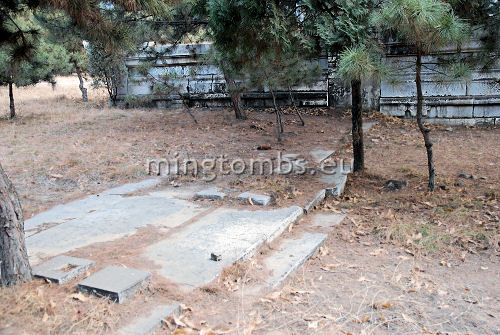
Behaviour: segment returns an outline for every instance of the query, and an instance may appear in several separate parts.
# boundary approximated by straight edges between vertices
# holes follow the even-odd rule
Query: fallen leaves
[[[275,302],[279,299],[281,295],[281,291],[277,291],[273,292],[260,299],[261,302]]]
[[[325,246],[323,246],[319,248],[319,255],[321,256],[325,256],[329,254],[330,252],[329,248]]]
[[[335,268],[339,267],[342,264],[326,264],[321,267],[322,270],[329,272],[334,272]]]
[[[76,293],[75,293],[69,296],[74,300],[77,300],[83,302],[84,302],[88,301],[88,297],[87,297],[83,294],[80,292]]]
[[[378,256],[380,254],[385,252],[384,249],[378,249],[372,252],[370,252],[370,255],[374,256]]]
[[[192,329],[188,328],[180,328],[175,330],[174,330],[172,334],[175,335],[192,335],[196,334],[196,331]]]
[[[389,309],[395,305],[396,304],[389,302],[391,301],[383,301],[381,302],[377,302],[372,305],[373,308],[378,310],[383,309]]]

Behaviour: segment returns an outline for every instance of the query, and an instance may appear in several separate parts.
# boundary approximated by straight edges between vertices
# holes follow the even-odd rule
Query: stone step
[[[220,208],[212,212],[178,232],[147,248],[142,256],[158,265],[157,273],[187,289],[208,284],[216,278],[225,267],[233,265],[237,261],[245,260],[253,256],[257,249],[267,242],[271,242],[303,215],[303,208],[296,206],[274,210],[255,210],[257,211],[225,208]],[[217,256],[212,258],[211,254]]]
[[[326,194],[328,196],[339,196],[343,194],[347,179],[348,174],[351,173],[351,167],[349,166],[341,167],[343,166],[336,166],[335,173],[329,174],[323,174],[317,178],[319,181],[327,185],[325,188]]]
[[[148,310],[146,314],[135,319],[131,323],[120,329],[116,333],[116,335],[143,335],[150,334],[154,332],[161,327],[162,320],[173,314],[177,314],[180,313],[180,305],[176,303],[177,304],[160,305],[155,307],[151,310]]]
[[[289,275],[295,271],[309,259],[325,241],[327,237],[327,234],[317,233],[318,234],[307,233],[303,233],[296,239],[285,239],[280,245],[278,250],[264,260],[264,264],[267,269],[272,269],[272,274],[266,281],[267,286],[275,287],[281,284]]]
[[[90,276],[81,281],[78,285],[78,290],[82,292],[94,294],[100,296],[105,296],[116,302],[121,303],[134,294],[136,290],[142,286],[144,282],[145,282],[151,278],[151,273],[148,272],[120,266],[109,266]]]
[[[304,208],[304,210],[305,214],[309,214],[312,211],[320,204],[325,200],[326,194],[326,190],[324,189],[322,190],[320,190],[315,196]]]

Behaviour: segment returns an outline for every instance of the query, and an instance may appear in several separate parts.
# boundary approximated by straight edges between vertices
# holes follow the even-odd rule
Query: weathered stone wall
[[[444,48],[439,52],[423,58],[422,75],[422,89],[424,97],[424,107],[423,112],[428,122],[447,124],[456,124],[471,125],[483,123],[488,124],[500,123],[500,61],[496,59],[496,65],[486,71],[473,70],[470,80],[442,80],[439,73],[446,70],[436,65],[438,58],[453,54],[454,48]],[[404,116],[408,112],[415,116],[416,110],[415,61],[415,55],[398,43],[388,43],[387,62],[394,70],[395,81],[382,80],[380,94],[380,110],[385,113],[396,116]],[[462,47],[464,54],[473,57],[480,49],[480,44],[475,40]]]
[[[173,73],[172,83],[178,87],[178,93],[160,96],[151,96],[152,90],[152,83],[137,72],[137,67],[147,59],[147,55],[141,54],[130,57],[126,60],[127,72],[119,92],[119,99],[126,101],[127,97],[147,97],[156,105],[180,104],[189,97],[189,103],[200,106],[210,107],[219,106],[229,106],[230,100],[226,92],[226,84],[222,72],[215,66],[209,64],[205,59],[211,47],[211,43],[190,45],[182,44],[177,46],[156,62],[149,72],[155,77],[169,73]],[[350,92],[341,81],[335,78],[335,70],[336,58],[324,55],[315,61],[323,71],[319,80],[310,86],[292,87],[294,98],[300,106],[326,106],[349,107],[351,103]],[[243,93],[242,98],[245,105],[256,107],[272,107],[272,98],[269,90],[263,89]],[[378,109],[379,84],[365,83],[363,89],[365,100],[365,108]],[[290,104],[288,90],[276,92],[278,103],[283,104]]]
[[[191,45],[182,44],[177,46],[156,62],[149,72],[153,77],[172,73],[172,83],[178,87],[177,93],[168,95],[152,96],[152,83],[137,73],[137,67],[147,59],[147,55],[138,55],[128,58],[126,64],[128,70],[119,93],[119,99],[126,101],[127,97],[147,97],[155,105],[165,105],[186,103],[205,107],[230,106],[230,99],[226,92],[226,84],[221,70],[205,60],[212,45],[207,43]],[[500,122],[500,62],[497,58],[496,66],[486,71],[473,71],[471,80],[438,82],[435,70],[444,71],[436,66],[438,56],[453,54],[455,50],[443,48],[440,53],[423,58],[422,81],[424,97],[424,114],[428,122],[451,124],[470,124],[485,123],[494,124]],[[394,80],[366,81],[362,84],[363,105],[364,109],[376,109],[393,116],[415,115],[416,97],[414,62],[415,57],[408,48],[396,43],[387,43],[388,49],[386,60],[394,70]],[[325,55],[316,60],[322,70],[322,77],[311,86],[296,87],[292,88],[295,99],[302,106],[330,106],[344,108],[349,108],[351,104],[351,96],[349,85],[336,77],[337,57],[329,57]],[[272,99],[268,90],[262,89],[244,93],[242,97],[245,105],[256,107],[272,107]],[[472,41],[461,50],[472,57],[478,52],[480,45],[477,41]],[[279,104],[290,104],[288,91],[282,91],[276,93]]]

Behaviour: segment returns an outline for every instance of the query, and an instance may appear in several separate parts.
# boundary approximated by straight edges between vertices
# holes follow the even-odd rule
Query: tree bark
[[[293,106],[301,122],[301,125],[304,126],[305,126],[305,123],[299,110],[298,109],[292,94],[292,91],[290,86],[288,86],[289,95]]]
[[[55,79],[55,77],[56,76],[52,75],[49,82],[50,82],[52,89],[54,92],[57,88],[57,83]]]
[[[281,135],[283,132],[283,127],[281,118],[281,114],[277,106],[275,95],[273,90],[270,90],[272,95],[274,109],[276,117],[277,131],[277,138],[279,143],[281,140]]]
[[[82,98],[83,102],[87,102],[88,100],[87,92],[87,88],[84,87],[84,82],[82,74],[80,69],[75,63],[75,68],[79,81],[79,88],[82,94]]]
[[[354,164],[353,171],[359,172],[364,170],[364,147],[363,140],[362,117],[362,108],[361,85],[361,80],[351,80],[352,102],[352,142],[353,148]]]
[[[230,93],[231,101],[232,105],[235,112],[236,119],[242,120],[246,120],[247,118],[245,111],[242,109],[241,104],[241,93],[237,90],[237,86],[235,80],[228,77],[224,74],[224,76],[228,89],[229,95]]]
[[[9,87],[9,91],[10,109],[10,119],[11,119],[15,118],[16,114],[15,109],[15,105],[13,91],[13,83],[11,82],[10,81],[8,85]]]
[[[10,286],[31,280],[32,274],[25,245],[24,224],[22,209],[16,190],[0,165],[0,238],[1,268],[1,285]]]
[[[428,170],[429,177],[428,182],[428,189],[433,192],[435,185],[435,171],[433,159],[433,152],[432,147],[433,145],[430,139],[430,129],[424,126],[422,120],[423,98],[421,83],[421,70],[422,62],[421,64],[422,53],[419,47],[417,51],[416,68],[416,75],[415,79],[417,92],[417,122],[419,129],[423,136],[426,149],[427,152]]]

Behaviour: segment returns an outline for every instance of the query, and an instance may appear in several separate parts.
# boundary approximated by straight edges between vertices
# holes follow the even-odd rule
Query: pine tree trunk
[[[299,110],[298,109],[292,94],[292,91],[290,86],[288,86],[289,95],[291,100],[291,102],[301,122],[301,125],[304,126],[305,126],[305,123]]]
[[[25,244],[24,227],[24,223],[22,209],[18,196],[11,182],[0,165],[0,236],[1,270],[1,285],[10,286],[31,280],[32,275]]]
[[[277,106],[275,95],[273,90],[270,90],[272,95],[274,109],[276,117],[277,131],[277,138],[279,143],[281,140],[281,135],[283,132],[283,127],[281,118],[281,114]]]
[[[53,91],[55,91],[57,88],[57,83],[55,79],[55,77],[53,74],[50,79],[50,83]]]
[[[87,88],[84,87],[84,82],[82,74],[80,69],[75,63],[75,67],[76,71],[79,81],[79,88],[82,94],[82,98],[83,102],[87,102],[88,100],[87,92]]]
[[[352,140],[353,148],[354,164],[353,171],[359,172],[364,170],[364,147],[363,140],[362,117],[362,108],[361,85],[361,80],[351,80],[352,102]]]
[[[224,78],[226,82],[231,99],[231,102],[234,110],[236,119],[242,120],[246,120],[247,118],[245,111],[242,109],[241,104],[241,93],[237,90],[237,86],[235,80],[231,79],[224,74]]]
[[[435,171],[433,159],[433,152],[432,147],[433,145],[430,139],[430,129],[425,127],[422,121],[423,97],[421,83],[421,62],[422,54],[420,49],[417,50],[416,71],[416,75],[415,79],[417,92],[417,122],[419,129],[423,136],[427,154],[429,179],[428,180],[428,188],[430,191],[434,191],[435,181]]]
[[[242,109],[241,104],[241,93],[237,92],[239,93],[232,93],[231,96],[231,100],[233,108],[234,109],[236,118],[240,120],[246,120],[247,118],[245,111]]]
[[[16,114],[15,109],[14,97],[13,92],[13,83],[11,82],[10,81],[8,85],[9,87],[9,91],[10,109],[10,119],[11,119],[15,118]]]

